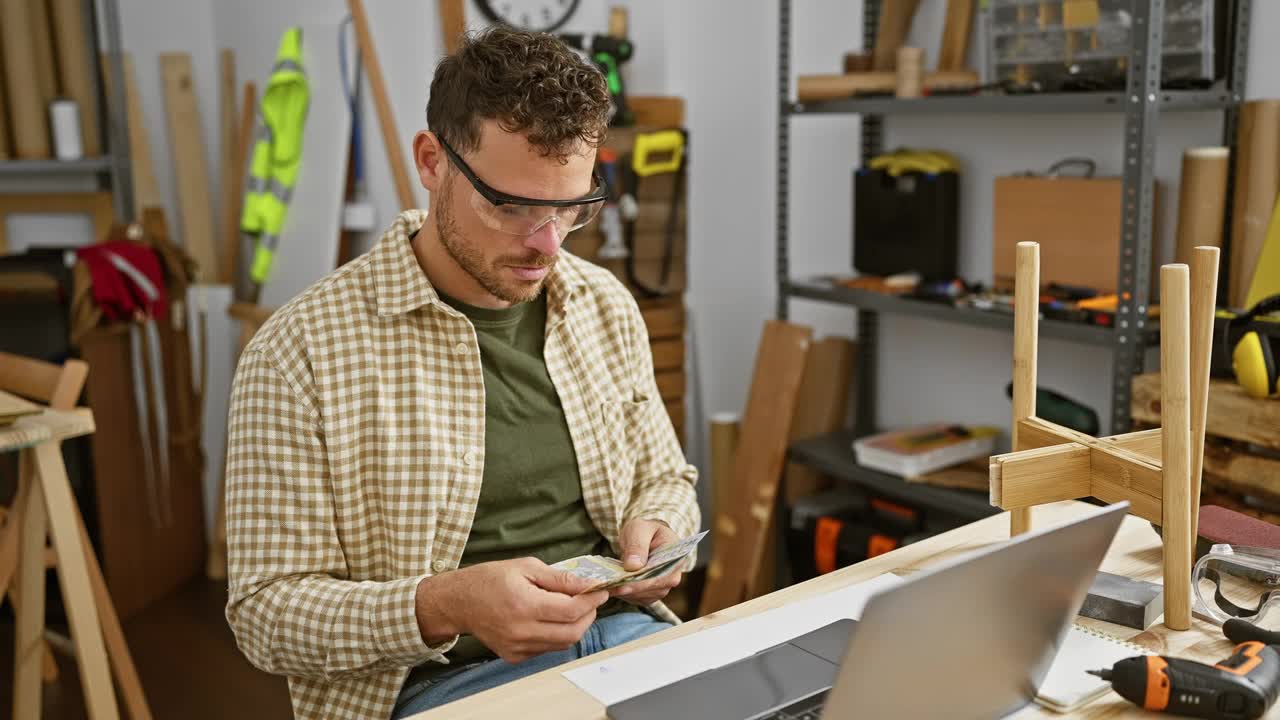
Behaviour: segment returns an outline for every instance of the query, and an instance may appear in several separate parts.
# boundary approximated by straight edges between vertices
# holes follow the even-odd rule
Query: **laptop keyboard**
[[[764,716],[759,720],[819,720],[821,712],[824,706],[828,691],[825,690],[796,702],[769,715]]]

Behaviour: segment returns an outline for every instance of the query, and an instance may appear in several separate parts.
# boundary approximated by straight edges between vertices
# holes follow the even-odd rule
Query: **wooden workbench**
[[[606,717],[604,707],[560,675],[567,669],[591,663],[617,653],[685,635],[890,572],[906,577],[956,556],[1008,538],[1009,520],[1005,512],[821,577],[770,594],[637,641],[632,644],[556,668],[413,717],[438,720],[449,718],[517,717],[523,720],[600,720]],[[1133,642],[1153,652],[1213,663],[1229,656],[1232,647],[1216,626],[1194,618],[1191,630],[1172,633],[1158,622],[1145,632],[1086,618],[1076,618],[1081,624]],[[1137,517],[1128,516],[1101,567],[1105,571],[1160,583],[1162,550],[1152,526]],[[1102,718],[1153,717],[1110,693],[1074,714],[1060,715],[1033,705],[1013,716],[1020,720],[1035,718]],[[1044,528],[1065,521],[1086,511],[1090,506],[1074,501],[1035,508],[1033,527]],[[1273,707],[1267,718],[1280,718],[1280,708]]]

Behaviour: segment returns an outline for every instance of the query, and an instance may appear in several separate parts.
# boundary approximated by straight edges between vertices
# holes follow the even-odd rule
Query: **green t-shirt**
[[[546,369],[543,354],[547,308],[545,292],[535,300],[504,309],[487,309],[468,305],[440,293],[442,300],[468,317],[475,329],[480,349],[486,399],[485,456],[481,492],[460,566],[530,556],[550,564],[582,554],[609,554],[609,546],[588,515],[582,495],[576,455],[559,396]],[[453,663],[471,661],[492,655],[475,637],[463,636],[448,655]],[[598,610],[600,616],[635,607],[612,599]]]

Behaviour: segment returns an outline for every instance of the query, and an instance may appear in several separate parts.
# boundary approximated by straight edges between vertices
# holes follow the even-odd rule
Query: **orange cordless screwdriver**
[[[1251,641],[1238,644],[1229,658],[1213,666],[1188,660],[1158,656],[1136,656],[1119,661],[1110,670],[1088,671],[1109,682],[1118,694],[1145,709],[1177,715],[1215,720],[1249,720],[1261,717],[1275,700],[1280,689],[1280,651],[1262,642]]]

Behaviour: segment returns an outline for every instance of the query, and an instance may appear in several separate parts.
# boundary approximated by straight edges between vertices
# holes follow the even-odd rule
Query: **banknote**
[[[626,571],[621,560],[597,555],[578,556],[556,563],[553,567],[567,570],[573,574],[597,582],[587,592],[607,589],[621,585],[657,578],[674,571],[708,532],[704,531],[660,547],[652,551],[644,567],[633,571]]]

